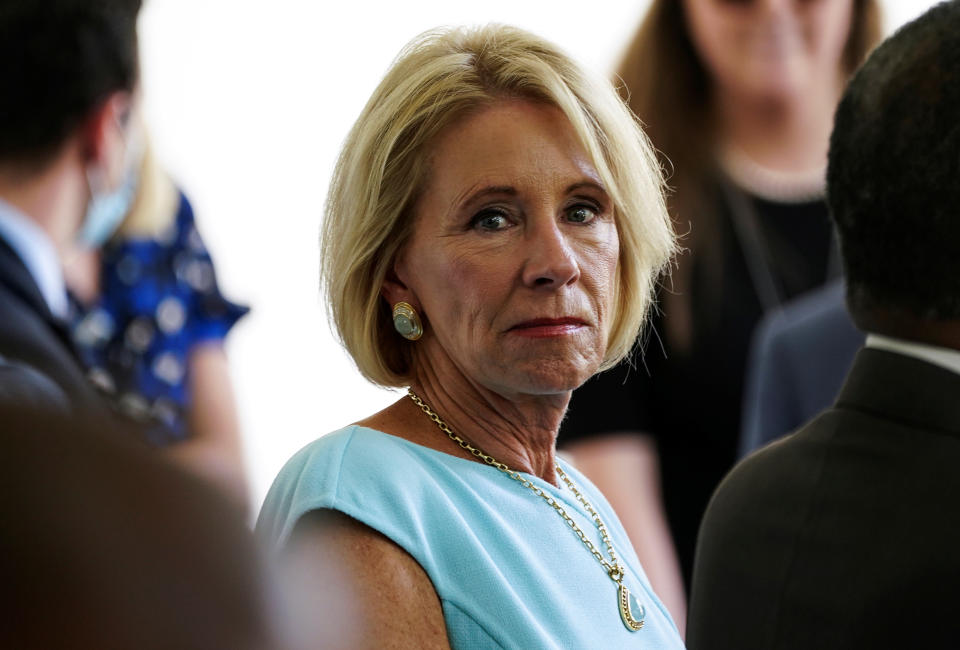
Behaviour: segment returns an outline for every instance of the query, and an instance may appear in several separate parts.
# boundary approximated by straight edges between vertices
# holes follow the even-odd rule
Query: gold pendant
[[[643,607],[622,583],[618,587],[618,593],[620,613],[623,622],[627,629],[634,632],[638,631],[644,626],[645,612]]]

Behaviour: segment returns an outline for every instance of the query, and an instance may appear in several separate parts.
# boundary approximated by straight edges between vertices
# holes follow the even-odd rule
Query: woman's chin
[[[567,395],[588,380],[596,372],[600,362],[587,364],[572,363],[568,360],[543,360],[526,368],[522,367],[514,367],[510,372],[507,384],[515,386],[515,392],[519,394],[538,395]]]

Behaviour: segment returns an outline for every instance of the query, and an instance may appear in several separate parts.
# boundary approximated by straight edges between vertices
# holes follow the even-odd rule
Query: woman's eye
[[[510,222],[507,216],[500,212],[482,212],[475,216],[471,225],[475,228],[486,231],[494,231],[501,230],[509,226]]]
[[[568,220],[575,223],[588,223],[596,218],[598,211],[595,207],[586,205],[575,205],[568,210],[567,215]]]

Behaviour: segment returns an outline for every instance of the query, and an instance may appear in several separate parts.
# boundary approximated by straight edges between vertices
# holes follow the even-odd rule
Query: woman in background
[[[158,164],[145,138],[143,125],[138,123],[127,143],[127,167],[125,183],[115,192],[100,193],[96,178],[90,178],[92,200],[76,253],[64,270],[74,299],[73,336],[90,377],[124,415],[143,423],[149,443],[162,448],[174,460],[216,485],[245,511],[248,499],[238,421],[223,342],[230,329],[248,310],[225,299],[219,291],[212,261],[197,230],[191,205]],[[128,119],[137,120],[136,108]]]
[[[623,520],[653,584],[679,623],[685,618],[684,582],[689,585],[698,525],[712,491],[736,458],[746,357],[751,333],[760,317],[791,298],[823,284],[836,274],[830,223],[823,197],[827,147],[834,108],[848,77],[882,35],[876,0],[654,0],[617,71],[624,92],[671,173],[670,211],[687,251],[660,293],[660,309],[633,369],[624,365],[594,378],[574,394],[559,442],[606,495]]]

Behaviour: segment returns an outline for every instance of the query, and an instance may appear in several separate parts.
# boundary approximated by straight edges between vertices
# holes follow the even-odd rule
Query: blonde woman
[[[279,549],[297,584],[293,601],[310,621],[330,621],[333,606],[337,623],[306,631],[307,647],[482,648],[681,648],[678,630],[652,590],[617,517],[597,489],[555,453],[555,439],[572,390],[600,369],[616,363],[631,349],[649,307],[654,280],[672,255],[674,240],[663,201],[660,168],[644,135],[609,83],[591,78],[556,47],[524,31],[502,26],[430,32],[416,39],[403,51],[369,101],[347,139],[332,181],[322,237],[323,276],[332,323],[361,372],[375,384],[409,390],[393,406],[309,444],[285,465],[267,497],[258,525],[260,536]]]

